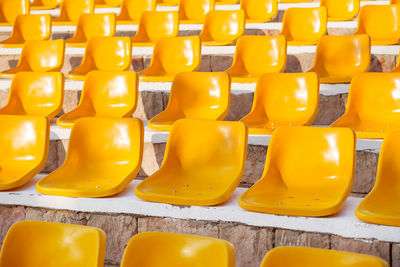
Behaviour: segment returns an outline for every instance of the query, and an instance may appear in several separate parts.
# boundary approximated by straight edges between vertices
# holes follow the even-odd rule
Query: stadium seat
[[[51,36],[51,16],[48,14],[44,14],[42,15],[18,15],[15,21],[12,32],[10,37],[0,43],[0,47],[13,48],[19,48],[23,46],[26,42],[30,41],[34,41],[49,40]]]
[[[141,168],[143,149],[144,135],[143,124],[139,119],[129,118],[93,118],[88,117],[78,120],[74,125],[71,132],[66,158],[61,167],[46,176],[37,183],[37,190],[43,194],[71,197],[103,197],[115,195],[123,191],[136,176]]]
[[[116,31],[115,13],[105,13],[103,14],[82,14],[79,18],[77,25],[76,30],[73,37],[66,40],[66,45],[72,47],[85,47],[90,39],[94,37],[104,36],[105,37],[113,37]]]
[[[218,46],[227,45],[231,44],[235,42],[237,38],[244,34],[245,28],[245,18],[243,10],[212,10],[206,14],[206,16],[200,36],[201,41],[202,45],[211,46],[217,45]]]
[[[279,0],[280,3],[299,3],[310,2],[314,0]]]
[[[140,21],[138,29],[135,36],[133,36],[132,41],[132,46],[154,46],[157,41],[162,38],[167,37],[174,37],[178,35],[179,29],[179,25],[178,12],[158,11],[145,11],[142,15]]]
[[[311,125],[315,119],[318,113],[319,85],[318,76],[314,73],[275,73],[273,74],[263,74],[258,81],[254,96],[252,109],[250,113],[240,120],[248,125],[250,134],[271,134],[273,130],[281,126],[300,126]]]
[[[262,23],[274,20],[278,13],[278,0],[240,0],[240,7],[244,10],[245,14],[246,23]]]
[[[400,100],[399,96],[400,86],[400,73],[363,73],[354,77],[350,86],[345,114],[332,124],[333,127],[348,127],[355,131],[358,138],[384,138],[388,132],[400,130],[400,116],[399,112],[400,106]]]
[[[220,5],[231,5],[236,4],[240,1],[238,0],[215,0],[215,4]]]
[[[157,5],[162,6],[175,6],[179,5],[180,1],[181,0],[156,0]]]
[[[374,188],[372,190],[362,201],[358,206],[356,210],[356,215],[359,219],[369,223],[379,224],[400,227],[400,175],[399,161],[400,157],[399,147],[400,143],[400,131],[396,131],[388,134],[383,141],[379,156],[379,159]]]
[[[302,126],[297,127],[283,126],[274,131],[270,140],[263,174],[259,181],[255,184],[240,197],[239,204],[244,209],[257,212],[294,216],[326,216],[334,214],[340,210],[351,190],[353,182],[355,159],[355,136],[352,130],[344,128],[322,128]]]
[[[33,1],[30,6],[30,9],[33,10],[47,10],[54,9],[60,6],[60,4],[62,0],[33,0]]]
[[[149,201],[181,205],[211,206],[220,204],[229,199],[242,178],[244,170],[247,150],[247,128],[244,123],[235,122],[182,119],[174,123],[168,138],[163,162],[159,170],[136,186],[135,193],[137,197]]]
[[[60,71],[63,65],[64,59],[64,53],[65,49],[64,40],[48,40],[44,41],[32,41],[27,43],[23,46],[22,50],[17,66],[8,70],[3,71],[0,75],[1,78],[12,78],[16,73],[21,72],[56,72]]]
[[[94,3],[96,8],[102,8],[119,7],[121,5],[122,1],[123,0],[95,0],[95,2]]]
[[[235,267],[235,250],[232,244],[224,240],[220,239],[190,235],[172,233],[150,232],[144,232],[135,235],[129,242],[125,250],[121,265],[121,267],[152,267],[157,266],[170,267],[183,266],[210,267]]]
[[[181,0],[179,6],[179,19],[181,24],[203,24],[207,13],[210,11],[214,10],[214,4],[215,6],[214,0]]]
[[[256,82],[261,75],[265,73],[274,73],[283,72],[286,67],[286,39],[283,35],[277,36],[253,36],[247,35],[239,38],[237,42],[236,49],[232,65],[226,72],[229,72],[232,78],[232,82],[242,82],[247,83],[252,82]]]
[[[316,267],[322,266],[327,267],[389,267],[389,265],[383,260],[377,257],[356,253],[315,248],[303,247],[278,247],[269,251],[264,258],[260,267],[279,267],[283,266],[288,267],[295,267],[299,266]]]
[[[314,45],[318,42],[321,37],[327,33],[327,9],[324,7],[318,7],[316,8],[290,8],[285,11],[282,24],[282,29],[281,34],[285,36],[287,40],[287,45]]]
[[[17,188],[25,184],[41,171],[46,164],[49,146],[49,125],[48,121],[45,117],[35,116],[0,115],[0,163],[0,190],[7,190]],[[20,266],[11,264],[5,266]],[[2,256],[0,261],[5,259]]]
[[[63,0],[60,7],[60,14],[53,22],[54,25],[74,25],[78,22],[79,18],[82,14],[93,14],[94,12],[94,0]]]
[[[105,234],[101,229],[93,227],[49,222],[31,221],[23,221],[14,224],[8,231],[5,238],[1,252],[0,262],[0,266],[4,267],[8,266],[29,267],[48,267],[52,266],[65,267],[73,266],[76,267],[98,267],[103,265],[106,247],[106,238]]]
[[[124,71],[129,69],[131,65],[132,50],[131,45],[131,41],[129,37],[95,37],[90,39],[86,47],[85,53],[83,57],[81,65],[70,71],[66,76],[70,79],[79,80],[83,81],[88,73],[95,70],[106,71]]]
[[[141,16],[144,11],[155,11],[156,9],[156,0],[123,0],[120,13],[117,17],[117,24],[138,24]]]
[[[359,11],[360,7],[360,0],[320,0],[320,6],[323,6],[327,8],[328,12],[328,21],[340,21],[353,20],[357,15]]]
[[[400,5],[366,5],[361,8],[358,18],[358,25],[355,34],[368,34],[371,39],[371,45],[389,45],[398,44],[400,40]]]
[[[62,127],[71,128],[78,119],[85,117],[97,117],[114,118],[131,117],[137,107],[138,89],[138,80],[135,72],[122,71],[118,72],[92,71],[86,77],[80,100],[78,106],[74,109],[58,118],[57,124]]]
[[[370,39],[368,35],[362,34],[363,35],[343,36],[330,36],[326,35],[322,37],[318,43],[315,56],[314,65],[309,71],[311,72],[315,72],[319,75],[320,83],[350,83],[354,75],[368,71],[369,69],[371,57],[371,52]]]
[[[390,0],[390,4],[400,4],[400,0]]]
[[[19,115],[45,116],[50,120],[56,116],[60,111],[63,105],[64,85],[64,76],[59,72],[19,72],[14,77],[12,81],[7,102],[5,106],[0,109],[0,114]]]
[[[168,37],[160,39],[156,44],[154,48],[150,66],[139,73],[140,75],[140,80],[152,82],[167,82],[172,81],[175,75],[181,72],[186,72],[197,71],[200,66],[201,52],[201,48],[200,39],[195,36],[190,37]]]
[[[29,14],[30,10],[29,4],[30,6],[30,4],[29,0],[0,0],[0,26],[12,26],[14,23],[18,15],[23,14]]]
[[[173,123],[178,120],[183,118],[192,119],[215,120],[224,120],[229,110],[230,98],[230,78],[229,74],[222,72],[187,72],[177,74],[174,79],[172,86],[167,108],[148,122],[148,126],[153,129],[158,130],[167,131],[171,130]]]

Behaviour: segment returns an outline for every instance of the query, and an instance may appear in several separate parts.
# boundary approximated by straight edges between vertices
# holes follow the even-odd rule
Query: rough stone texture
[[[398,244],[392,244],[392,249],[391,253],[392,259],[392,267],[400,267],[400,243],[396,243]]]
[[[149,143],[145,143],[144,145],[143,156],[142,168],[137,176],[142,177],[146,177],[152,174],[160,168],[164,155],[166,144],[164,143],[155,143],[157,144]]]
[[[348,94],[341,94],[339,95],[332,95],[328,96],[324,95],[320,95],[319,102],[319,108],[317,117],[313,124],[316,125],[329,125],[331,124],[344,114],[346,106],[347,97],[345,96]]]
[[[26,215],[26,211],[24,207],[20,206],[0,206],[0,244],[2,243],[6,234],[8,230],[14,223],[25,220]]]
[[[164,104],[167,100],[169,96],[169,92],[151,91],[140,91],[138,97],[138,101],[136,110],[133,115],[133,117],[138,118],[142,120],[148,120],[152,118],[159,113],[164,110],[166,106]]]
[[[64,90],[64,97],[63,106],[61,112],[55,117],[58,117],[65,113],[69,112],[77,107],[77,105],[78,105],[81,93],[81,91],[73,90]]]
[[[0,108],[2,108],[6,105],[8,98],[8,92],[2,91],[0,91]]]
[[[87,225],[87,217],[91,215],[84,213],[65,210],[44,209],[40,208],[34,208],[26,207],[26,220],[31,220],[51,222],[55,222],[72,224],[81,225]]]
[[[44,173],[50,172],[58,168],[58,167],[60,163],[58,159],[58,143],[61,143],[61,141],[57,140],[58,141],[52,140],[50,140],[49,150],[48,154],[48,158],[45,166],[42,172],[46,172]]]
[[[347,28],[329,28],[327,29],[328,35],[353,35],[355,32],[355,28],[351,29]]]
[[[330,247],[330,236],[325,234],[312,233],[308,233],[296,231],[289,230],[277,229],[275,232],[275,247],[284,246],[298,246],[309,247],[329,249]]]
[[[244,94],[231,94],[231,99],[230,104],[229,111],[225,120],[232,121],[238,121],[250,112],[252,107],[253,101],[253,93],[248,93]]]
[[[373,187],[375,182],[376,171],[378,162],[379,154],[373,152],[361,151],[357,151],[356,158],[356,162],[355,177],[352,192],[357,193],[369,193]]]
[[[240,186],[246,187],[250,187],[252,185],[261,178],[264,169],[267,150],[267,146],[263,146],[249,145],[247,149],[247,159],[246,159],[244,175],[241,182]]]
[[[385,260],[390,263],[390,243],[372,240],[360,240],[345,238],[338,236],[331,236],[331,250],[337,250],[353,252],[372,255],[379,257]]]
[[[211,60],[210,58],[211,66],[209,71],[216,72],[225,71],[229,69],[232,65],[233,59],[233,55],[211,55]]]
[[[287,58],[287,63],[285,72],[290,73],[306,72],[307,71],[313,66],[314,58],[314,53],[303,53],[305,54],[288,55]]]
[[[200,66],[198,71],[203,72],[210,72],[212,67],[211,66],[211,56],[209,55],[202,55],[201,58]]]
[[[236,266],[255,267],[259,266],[264,256],[269,250],[273,248],[274,231],[272,229],[264,228],[258,228],[235,223],[221,223],[220,228],[220,238],[226,240],[234,244],[236,255]]]
[[[371,60],[370,71],[373,72],[391,72],[396,66],[396,64],[398,56],[396,55],[371,55]]]

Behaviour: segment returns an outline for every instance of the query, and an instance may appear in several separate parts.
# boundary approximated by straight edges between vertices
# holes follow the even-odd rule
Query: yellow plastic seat
[[[60,14],[53,22],[54,25],[74,25],[78,22],[79,18],[82,14],[93,14],[94,12],[94,0],[63,0],[60,7]]]
[[[319,75],[320,83],[326,83],[330,84],[335,83],[350,83],[353,77],[357,74],[368,71],[369,69],[371,57],[371,49],[369,36],[365,34],[360,35],[346,36],[330,36],[326,35],[322,37],[318,43],[314,61],[314,65],[308,72],[315,72]]]
[[[30,9],[33,10],[45,10],[54,9],[60,6],[62,0],[33,0],[33,1],[30,6]]]
[[[214,4],[215,6],[214,0],[181,0],[179,6],[178,10],[179,14],[179,20],[181,24],[203,24],[207,13],[210,11],[214,10]]]
[[[200,38],[203,45],[212,46],[217,46],[228,45],[234,43],[240,36],[244,34],[245,28],[245,16],[243,10],[212,10],[206,14],[206,15],[202,30],[200,34]]]
[[[140,75],[140,80],[154,82],[167,82],[172,81],[175,75],[182,72],[189,72],[196,71],[200,68],[201,50],[200,37],[194,36],[192,37],[168,37],[160,39],[156,44],[154,48],[150,66],[139,73]]]
[[[48,14],[41,15],[18,15],[15,21],[12,32],[10,37],[0,43],[0,47],[13,48],[18,48],[23,46],[26,42],[33,41],[49,40],[51,36],[51,16]]]
[[[226,116],[229,110],[230,98],[230,78],[229,74],[221,72],[188,72],[176,74],[172,86],[167,108],[148,122],[148,126],[153,129],[158,130],[167,131],[171,130],[173,123],[178,120],[183,118],[192,119],[215,120],[223,120]]]
[[[37,183],[36,189],[43,194],[71,197],[103,197],[115,195],[123,191],[136,176],[140,170],[142,161],[144,136],[143,124],[139,119],[129,118],[93,118],[87,117],[78,120],[74,125],[71,132],[66,158],[61,167],[46,176]]]
[[[156,11],[145,11],[142,15],[138,29],[135,36],[133,36],[132,41],[132,46],[153,46],[160,39],[166,37],[174,37],[178,35],[179,29],[179,23],[178,12]]]
[[[400,40],[400,5],[366,5],[361,8],[358,17],[358,25],[355,34],[367,34],[370,36],[372,45],[387,45],[398,44]]]
[[[354,77],[350,86],[346,110],[343,116],[341,117],[330,126],[335,127],[348,127],[355,131],[358,138],[384,138],[388,132],[400,130],[400,115],[398,111],[400,108],[400,99],[397,94],[400,90],[400,73],[363,73]]]
[[[59,72],[19,72],[14,77],[12,81],[8,98],[7,103],[4,107],[0,109],[0,114],[19,115],[46,116],[49,120],[53,118],[60,112],[63,103],[64,87],[64,76]]]
[[[253,36],[247,35],[239,38],[237,42],[236,49],[232,65],[226,72],[229,72],[232,78],[232,82],[243,82],[245,83],[256,82],[261,75],[265,73],[274,73],[283,72],[286,67],[286,39],[283,35],[275,36]]]
[[[25,14],[29,14],[30,11],[29,6],[30,3],[29,0],[0,0],[0,26],[9,26],[13,25],[18,15]]]
[[[185,266],[208,267],[235,267],[235,250],[232,244],[224,240],[213,238],[197,236],[171,233],[151,232],[144,232],[135,235],[129,242],[124,252],[121,267],[153,267],[157,266],[170,267]]]
[[[158,6],[174,6],[179,5],[180,1],[181,0],[155,0],[158,2],[156,2]]]
[[[356,215],[359,219],[369,223],[379,224],[400,227],[400,200],[400,171],[398,163],[400,159],[399,147],[400,141],[400,131],[396,131],[388,134],[384,140],[380,152],[377,171],[375,184],[372,190],[362,201],[358,206],[356,210]]]
[[[357,15],[359,11],[360,7],[360,0],[320,0],[320,6],[323,6],[327,8],[328,12],[328,21],[340,21],[353,20]]]
[[[22,186],[30,180],[42,170],[47,160],[49,144],[49,125],[48,121],[45,117],[37,116],[0,115],[0,190],[7,190],[16,188]],[[7,265],[10,266],[18,266],[16,265]]]
[[[353,182],[355,158],[355,136],[352,130],[344,128],[322,128],[302,126],[297,127],[283,126],[274,131],[269,143],[264,171],[260,180],[242,195],[239,200],[239,205],[243,208],[251,211],[294,216],[325,216],[335,214],[340,210],[351,190]]]
[[[141,16],[144,11],[155,11],[156,9],[156,0],[123,0],[120,13],[117,17],[116,19],[118,24],[138,24]]]
[[[390,0],[390,4],[400,4],[400,0]]]
[[[24,267],[49,267],[53,266],[64,267],[96,267],[103,266],[106,246],[106,235],[101,229],[93,227],[68,224],[34,221],[23,221],[15,224],[9,229],[6,235],[1,252],[0,263],[1,267],[13,266]]]
[[[260,23],[267,22],[273,20],[277,16],[278,12],[278,0],[240,0],[240,6],[243,11],[244,9],[245,15],[246,23]]]
[[[95,1],[94,3],[96,8],[102,8],[119,7],[121,5],[122,1],[123,0],[93,0]]]
[[[83,81],[88,73],[95,70],[106,71],[125,71],[129,69],[131,64],[132,50],[131,45],[131,41],[129,37],[92,37],[87,44],[81,64],[77,67],[70,71],[66,76],[70,79],[79,80]]]
[[[31,41],[27,43],[23,46],[19,61],[16,67],[8,70],[3,71],[0,75],[0,77],[5,78],[12,78],[16,73],[21,72],[60,72],[64,62],[64,53],[65,49],[64,40],[47,40],[45,41]]]
[[[240,1],[238,0],[215,0],[215,4],[222,5],[231,5],[236,4]]]
[[[287,45],[314,45],[318,42],[321,37],[327,33],[327,11],[326,7],[318,7],[316,8],[290,8],[285,11],[283,19],[282,28],[281,34],[285,36],[287,40]]]
[[[248,125],[250,134],[271,134],[273,130],[281,126],[302,126],[311,125],[315,119],[318,112],[319,90],[319,85],[318,76],[314,73],[280,73],[276,74],[263,74],[258,81],[254,96],[252,109],[250,113],[240,120]]]
[[[291,267],[303,266],[312,267],[318,267],[322,266],[327,267],[389,267],[389,265],[383,260],[377,257],[362,254],[347,252],[316,248],[298,247],[278,247],[269,251],[264,258],[260,267],[282,267],[280,266]]]
[[[279,0],[280,3],[301,3],[310,2],[314,0]]]
[[[137,105],[138,91],[138,80],[135,72],[127,72],[129,71],[119,72],[92,71],[86,77],[80,100],[78,106],[71,111],[59,117],[57,121],[57,124],[62,127],[71,128],[78,119],[85,117],[93,117],[114,118],[131,117],[135,110]]]
[[[114,13],[105,13],[103,14],[82,14],[79,19],[76,30],[73,37],[67,40],[66,41],[66,45],[72,47],[85,47],[88,41],[92,38],[101,36],[106,37],[111,37],[115,35],[116,29],[116,22]]]
[[[181,205],[211,206],[221,204],[228,199],[240,182],[244,171],[247,147],[247,128],[244,123],[236,122],[182,119],[174,123],[168,138],[164,158],[160,169],[140,183],[135,189],[135,193],[139,198],[149,201]]]

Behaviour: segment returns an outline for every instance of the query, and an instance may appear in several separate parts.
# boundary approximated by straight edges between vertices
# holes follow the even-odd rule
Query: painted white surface
[[[400,242],[400,228],[396,227],[384,226],[364,223],[356,218],[354,214],[356,206],[361,202],[360,198],[348,197],[341,211],[335,215],[321,218],[282,216],[251,212],[244,210],[238,206],[238,198],[247,189],[243,188],[237,188],[229,200],[222,205],[212,207],[184,206],[176,206],[167,204],[147,202],[137,198],[134,194],[134,188],[140,182],[135,180],[120,194],[114,197],[106,198],[73,198],[43,195],[38,193],[35,188],[35,184],[39,178],[44,177],[40,175],[36,177],[24,187],[17,191],[0,192],[0,205],[18,205],[85,212],[128,214],[143,216],[169,217],[179,219],[185,219],[202,220],[216,222],[235,222],[258,227],[271,227],[310,232],[333,234],[348,238],[365,239],[374,239],[389,242]]]

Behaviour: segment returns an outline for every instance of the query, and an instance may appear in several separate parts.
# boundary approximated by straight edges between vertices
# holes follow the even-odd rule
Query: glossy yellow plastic
[[[94,3],[96,8],[102,8],[119,7],[121,5],[122,1],[123,0],[93,0],[95,1]]]
[[[44,116],[48,118],[49,120],[53,118],[60,112],[63,103],[64,87],[64,76],[59,72],[19,72],[14,77],[12,81],[7,103],[4,107],[0,109],[0,114],[19,115],[25,115]]]
[[[93,227],[68,224],[34,221],[23,221],[15,224],[9,229],[5,238],[1,252],[0,263],[1,267],[15,266],[22,267],[50,267],[54,266],[63,267],[98,267],[103,266],[106,246],[106,235],[101,229]]]
[[[0,43],[0,47],[11,48],[19,48],[23,46],[26,42],[31,41],[49,40],[51,36],[51,16],[48,14],[44,14],[42,15],[18,15],[15,21],[11,35],[9,38],[1,42]]]
[[[273,20],[277,16],[278,12],[278,0],[240,0],[240,6],[243,11],[244,9],[245,15],[246,23],[260,23],[267,22]]]
[[[203,45],[210,46],[217,46],[228,45],[234,43],[240,36],[244,34],[245,28],[245,16],[243,10],[212,10],[206,14],[206,15],[202,30],[200,34],[200,38]]]
[[[129,242],[124,252],[121,267],[153,267],[157,266],[170,267],[185,266],[208,267],[235,267],[235,249],[231,243],[221,239],[182,234],[153,232],[144,232],[135,235]]]
[[[247,35],[239,38],[236,45],[236,49],[232,65],[226,72],[229,72],[232,78],[232,82],[240,82],[247,83],[256,82],[261,75],[265,73],[274,73],[283,72],[286,67],[286,54],[287,48],[286,43],[286,39],[283,35],[275,36],[253,36]]]
[[[154,46],[157,41],[162,38],[167,37],[174,37],[178,35],[179,29],[179,23],[178,12],[170,11],[144,11],[142,15],[138,29],[135,36],[133,36],[132,41],[132,46]]]
[[[45,117],[37,116],[0,115],[0,190],[7,190],[19,187],[25,184],[41,171],[45,165],[47,159],[49,144],[49,125],[48,121]],[[15,265],[7,265],[10,266],[17,266]]]
[[[388,134],[384,140],[380,152],[377,171],[375,184],[372,190],[362,201],[358,206],[356,210],[356,215],[359,219],[369,223],[379,224],[400,227],[400,200],[400,169],[398,163],[400,159],[399,147],[400,143],[400,131],[396,131]]]
[[[181,0],[179,6],[179,19],[181,24],[203,24],[207,13],[210,11],[214,10],[214,4],[215,6],[214,0]]]
[[[187,72],[177,74],[174,79],[172,85],[167,108],[148,122],[149,127],[156,130],[168,131],[172,129],[172,124],[177,120],[185,118],[192,119],[215,120],[223,120],[226,116],[229,110],[230,98],[230,88],[231,86],[229,74],[222,72]]]
[[[156,9],[156,0],[123,0],[120,13],[117,17],[117,24],[138,24],[141,16],[144,11],[155,11]]]
[[[331,125],[333,127],[348,127],[355,131],[358,138],[384,138],[388,132],[400,130],[400,73],[363,73],[354,77],[350,86],[345,114]]]
[[[327,8],[328,12],[328,21],[340,21],[353,20],[357,15],[359,11],[360,7],[360,0],[320,0],[320,6],[323,6]]]
[[[176,74],[183,72],[189,72],[196,71],[200,68],[201,52],[201,45],[199,37],[195,36],[190,37],[168,37],[160,39],[156,44],[154,48],[150,66],[139,73],[140,75],[140,80],[152,82],[169,82],[173,80]]]
[[[352,130],[344,128],[322,128],[302,126],[297,127],[283,126],[274,131],[270,140],[264,171],[261,179],[242,195],[239,200],[239,205],[243,208],[251,211],[294,216],[325,216],[335,214],[340,210],[351,190],[353,182],[355,159],[355,136]]]
[[[103,14],[82,14],[79,19],[76,30],[73,37],[66,40],[66,45],[72,47],[85,47],[90,39],[94,37],[104,36],[105,37],[113,37],[116,31],[115,13],[105,13]]]
[[[87,117],[78,120],[74,125],[71,132],[66,158],[62,166],[45,177],[38,182],[36,188],[39,192],[43,194],[72,197],[103,197],[115,195],[123,191],[136,176],[141,168],[143,151],[144,135],[143,124],[139,119],[131,118],[93,118]]]
[[[16,73],[21,72],[59,72],[63,66],[64,60],[64,53],[65,49],[64,40],[47,40],[45,41],[31,41],[25,44],[24,44],[18,63],[16,67],[8,70],[3,71],[0,75],[1,78],[12,78]]]
[[[400,4],[400,0],[390,0],[390,4]]]
[[[23,14],[29,14],[30,10],[29,9],[29,4],[30,4],[29,0],[0,0],[0,26],[9,26],[13,25],[18,15]]]
[[[320,83],[326,83],[330,84],[337,83],[350,83],[353,77],[357,74],[368,71],[369,69],[371,58],[371,49],[369,36],[365,34],[360,35],[346,36],[327,36],[329,35],[322,36],[317,46],[315,56],[314,65],[308,72],[315,72],[319,75]]]
[[[60,14],[53,22],[54,25],[74,25],[78,22],[79,18],[82,14],[93,14],[94,12],[94,0],[63,0],[60,7]]]
[[[30,6],[30,9],[33,10],[45,10],[54,9],[60,6],[62,0],[33,0],[33,1]]]
[[[135,189],[136,196],[148,201],[159,202],[180,205],[208,206],[221,204],[228,199],[240,182],[244,171],[247,147],[247,128],[244,123],[236,122],[182,119],[174,123],[168,138],[164,158],[160,169],[140,183]]]
[[[83,81],[88,73],[95,70],[106,71],[125,71],[129,69],[131,64],[132,51],[131,44],[131,39],[128,37],[92,37],[87,44],[81,64],[77,67],[70,71],[66,76],[70,79],[79,80]]]
[[[321,37],[327,33],[327,11],[326,7],[318,7],[316,8],[290,8],[285,11],[282,24],[282,29],[281,34],[285,36],[287,40],[287,45],[314,45],[318,42]]]
[[[181,0],[155,0],[158,2],[156,2],[158,6],[174,6],[179,5],[180,1]]]
[[[58,118],[57,124],[62,127],[71,128],[76,121],[81,118],[86,117],[120,118],[125,117],[131,117],[135,110],[137,105],[138,91],[138,80],[135,72],[130,72],[126,71],[120,72],[92,71],[86,77],[80,100],[78,106],[73,110],[65,114]]]
[[[280,3],[299,3],[310,2],[314,0],[279,0]]]
[[[298,247],[278,247],[269,251],[264,258],[260,267],[279,267],[283,266],[288,267],[306,266],[309,267],[322,267],[320,266],[329,267],[389,267],[389,265],[383,260],[377,257],[362,254],[347,252],[316,248]]]
[[[215,4],[222,5],[231,5],[236,4],[240,1],[238,0],[215,0]]]
[[[261,76],[257,83],[254,96],[252,109],[250,113],[240,120],[248,125],[250,134],[271,134],[273,130],[281,126],[296,126],[311,125],[315,119],[318,112],[319,90],[319,83],[318,76],[314,73],[276,73],[274,74],[265,74]]]

